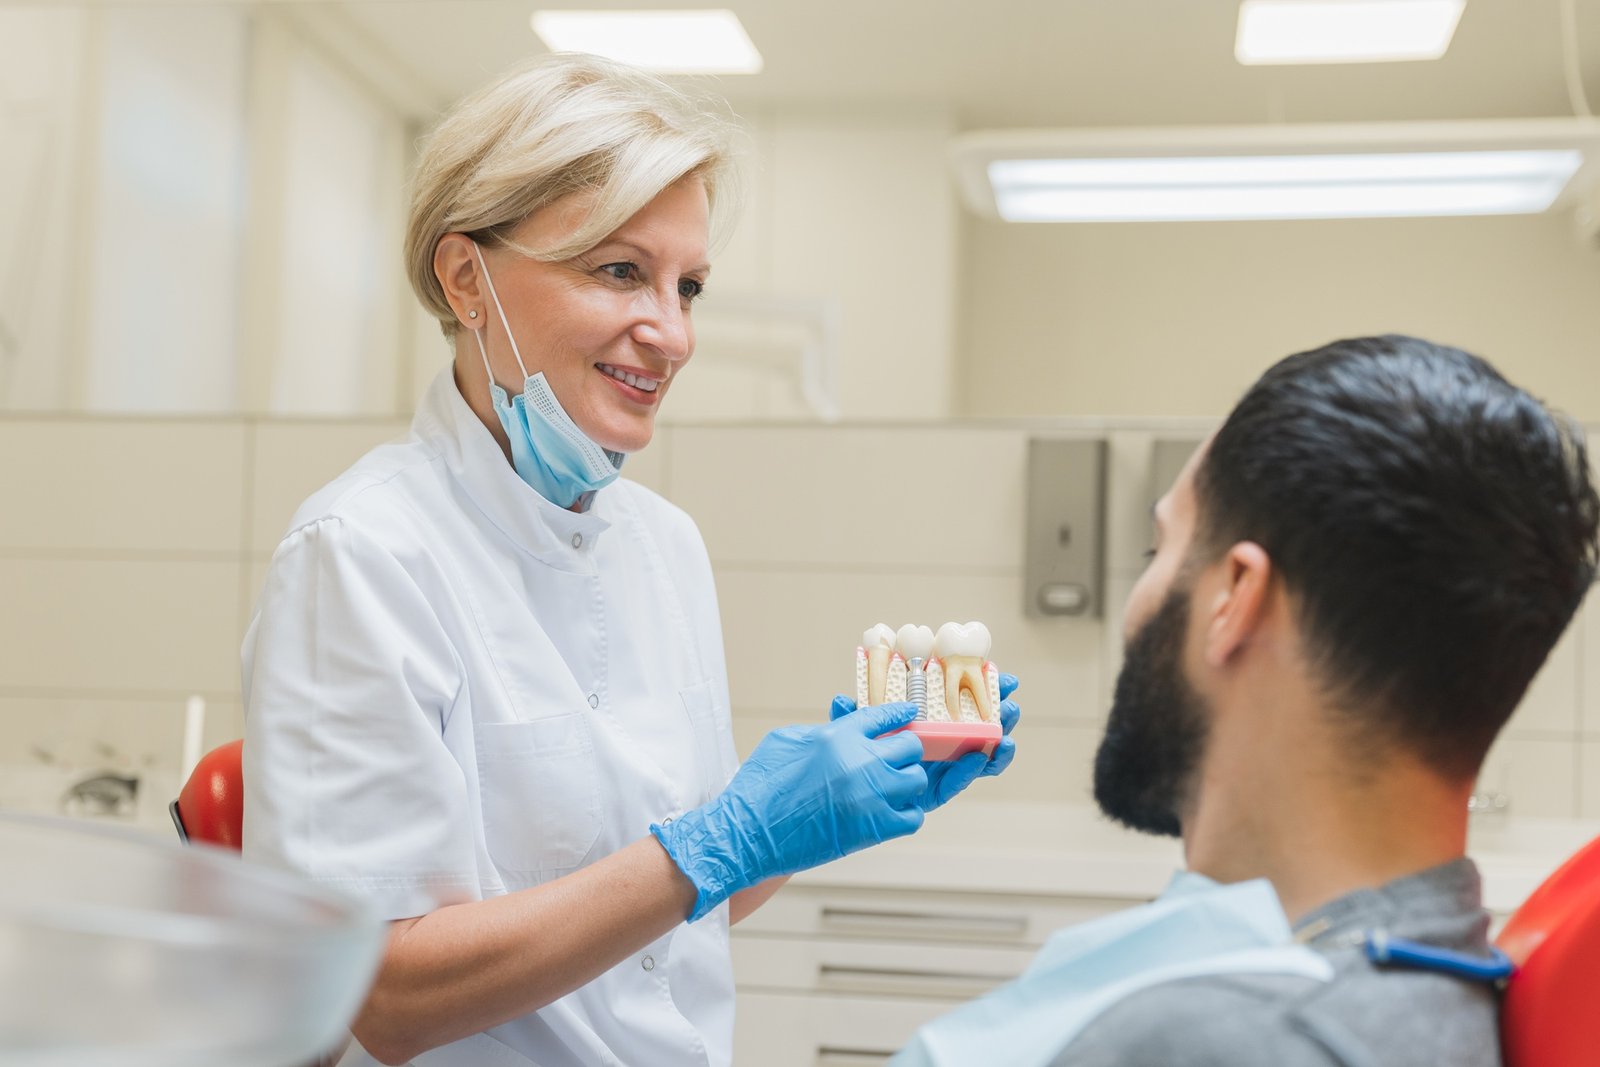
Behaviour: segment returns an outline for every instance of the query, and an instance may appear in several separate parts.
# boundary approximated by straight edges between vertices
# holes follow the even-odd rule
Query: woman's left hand
[[[954,761],[922,762],[928,776],[928,786],[919,802],[924,812],[930,812],[946,803],[978,778],[999,775],[1010,765],[1015,755],[1015,743],[1010,735],[1020,716],[1019,704],[1009,698],[1020,685],[1017,676],[1002,672],[998,678],[1001,698],[1000,713],[1003,736],[990,757],[977,752],[969,753]],[[856,710],[856,701],[840,694],[835,697],[830,709],[830,719],[836,719]]]

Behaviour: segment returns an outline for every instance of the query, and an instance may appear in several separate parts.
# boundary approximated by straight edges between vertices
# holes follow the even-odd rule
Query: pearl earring
[[[469,318],[476,319],[478,316],[478,311],[475,309],[471,309],[468,314]]]

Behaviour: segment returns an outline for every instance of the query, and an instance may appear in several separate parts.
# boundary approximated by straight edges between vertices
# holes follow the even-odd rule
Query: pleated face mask
[[[605,487],[618,477],[625,454],[602,449],[573,422],[553,393],[543,372],[528,374],[479,247],[473,243],[489,291],[524,378],[523,393],[513,398],[494,380],[480,329],[471,331],[478,344],[490,385],[493,408],[510,441],[513,465],[518,475],[542,496],[563,508],[571,508],[583,495]]]

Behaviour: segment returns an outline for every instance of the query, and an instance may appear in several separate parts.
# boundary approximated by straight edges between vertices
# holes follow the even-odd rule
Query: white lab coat
[[[421,915],[446,902],[482,899],[559,878],[648,834],[648,825],[698,805],[722,789],[736,768],[720,625],[709,561],[695,525],[683,512],[640,486],[621,480],[600,491],[586,514],[556,508],[521,481],[444,371],[421,403],[408,438],[374,450],[303,504],[274,555],[242,653],[246,720],[244,855],[360,896],[390,920]],[[650,1065],[719,1067],[730,1063],[734,1004],[725,907],[691,925],[682,925],[588,985],[535,1013],[416,1058],[417,1067]],[[375,1063],[355,1044],[342,1065]]]

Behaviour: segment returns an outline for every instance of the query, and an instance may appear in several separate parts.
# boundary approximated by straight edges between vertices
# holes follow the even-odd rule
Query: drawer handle
[[[877,1067],[888,1062],[894,1055],[895,1051],[831,1046],[819,1046],[816,1051],[816,1067]]]
[[[1028,919],[1021,915],[1001,916],[954,913],[950,914],[822,907],[821,922],[825,927],[858,933],[866,931],[890,931],[896,936],[921,935],[934,938],[963,937],[998,937],[1021,938],[1028,930]]]
[[[817,988],[824,991],[861,993],[891,996],[935,996],[965,1000],[980,997],[1017,976],[1011,974],[1002,975],[908,969],[870,968],[821,964],[818,969]]]

